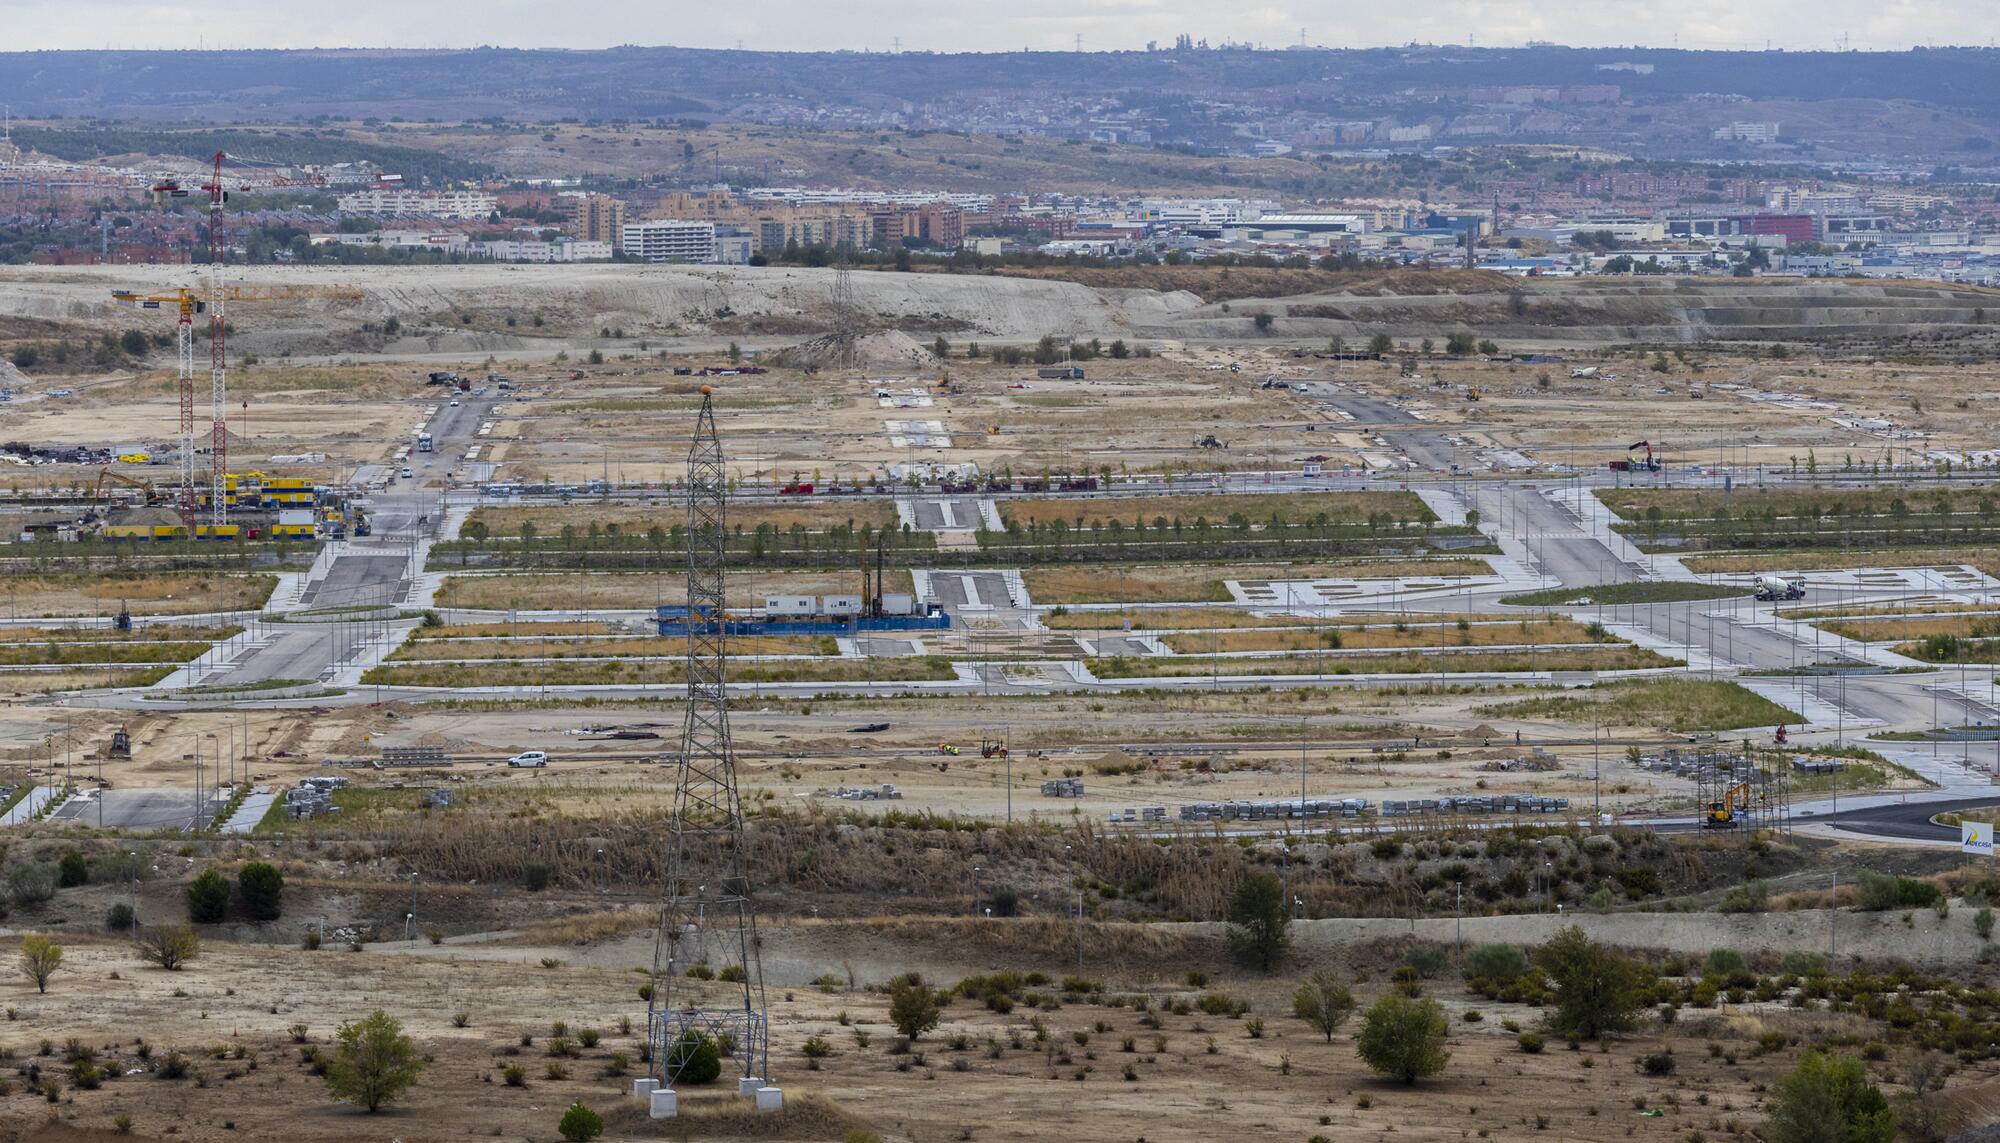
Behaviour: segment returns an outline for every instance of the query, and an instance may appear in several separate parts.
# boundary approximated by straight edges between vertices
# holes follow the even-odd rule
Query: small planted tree
[[[145,931],[135,943],[137,953],[141,960],[169,971],[177,971],[199,954],[199,940],[193,929],[186,925],[159,927]]]
[[[1433,1000],[1409,997],[1399,992],[1391,992],[1368,1011],[1356,1042],[1358,1055],[1374,1070],[1408,1084],[1442,1071],[1450,1056],[1445,1047],[1447,1023],[1441,1007]]]
[[[411,1038],[404,1034],[401,1024],[379,1008],[365,1018],[341,1026],[336,1033],[336,1050],[325,1075],[326,1083],[334,1093],[366,1108],[371,1113],[401,1097],[415,1082],[424,1065]]]
[[[49,980],[62,964],[64,949],[45,934],[32,933],[23,937],[21,944],[21,963],[23,973],[36,984],[39,993],[45,993]]]
[[[941,1010],[934,992],[920,980],[912,977],[900,981],[892,991],[890,1005],[891,1022],[898,1032],[913,1042],[925,1032],[935,1027],[941,1018]]]
[[[1245,876],[1230,901],[1228,939],[1233,953],[1241,963],[1269,972],[1281,957],[1288,942],[1289,913],[1282,883],[1275,874],[1259,871]]]
[[[1312,974],[1294,993],[1294,1014],[1324,1036],[1327,1042],[1331,1043],[1337,1030],[1352,1014],[1356,1005],[1349,991],[1333,972],[1322,971]]]
[[[561,1118],[558,1129],[563,1138],[571,1143],[587,1143],[603,1133],[603,1125],[601,1117],[578,1100],[570,1106]]]

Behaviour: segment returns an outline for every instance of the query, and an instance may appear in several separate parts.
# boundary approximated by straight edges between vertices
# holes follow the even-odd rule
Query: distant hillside
[[[541,50],[116,52],[112,51],[0,53],[0,97],[17,115],[219,120],[296,119],[320,114],[458,118],[729,116],[741,107],[868,108],[1022,93],[1115,96],[1139,106],[1218,96],[1275,107],[1331,112],[1410,89],[1521,85],[1619,85],[1626,98],[1644,101],[1721,94],[1760,100],[1866,100],[1911,102],[1989,115],[2000,113],[2000,51],[1963,47],[1895,53],[1741,53],[1624,49],[1430,47],[1341,51],[930,54],[782,53],[629,47],[593,52]]]

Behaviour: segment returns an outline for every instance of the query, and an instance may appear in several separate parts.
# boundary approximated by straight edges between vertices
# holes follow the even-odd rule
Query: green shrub
[[[558,1129],[563,1138],[571,1143],[587,1143],[603,1133],[603,1123],[599,1115],[578,1101],[572,1104],[562,1117]]]
[[[60,887],[67,888],[80,886],[88,883],[88,867],[85,859],[80,852],[72,850],[63,855],[58,866]]]
[[[1717,948],[1710,951],[1704,961],[1704,975],[1728,976],[1732,974],[1745,971],[1747,966],[1744,957],[1737,951],[1725,948]]]
[[[1435,945],[1417,945],[1408,950],[1403,959],[1403,964],[1415,970],[1420,977],[1428,979],[1434,977],[1445,968],[1449,961],[1449,955],[1443,947]]]
[[[1541,1034],[1529,1031],[1524,1031],[1517,1036],[1517,1045],[1522,1052],[1530,1054],[1536,1054],[1543,1051],[1545,1044],[1545,1039]]]
[[[1445,1047],[1447,1024],[1441,1008],[1434,1000],[1409,998],[1396,992],[1383,997],[1365,1016],[1362,1029],[1356,1039],[1358,1054],[1373,1070],[1407,1083],[1442,1071],[1450,1056]]]
[[[529,862],[522,867],[522,884],[528,891],[539,892],[548,888],[551,880],[551,871],[547,864],[540,862]]]
[[[1468,978],[1483,980],[1496,987],[1501,987],[1514,983],[1529,969],[1530,959],[1523,950],[1513,945],[1501,943],[1488,943],[1476,947],[1466,956],[1465,969]]]
[[[671,1084],[685,1083],[697,1085],[712,1083],[719,1077],[721,1069],[721,1052],[714,1040],[700,1030],[690,1028],[668,1049],[665,1072]]]
[[[1941,891],[1934,885],[1917,879],[1865,871],[1858,875],[1857,888],[1860,909],[1876,911],[1900,908],[1933,907],[1942,897]]]

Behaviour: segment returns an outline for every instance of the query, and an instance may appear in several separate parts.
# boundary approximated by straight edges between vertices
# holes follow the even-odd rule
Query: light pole
[[[137,877],[139,869],[138,860],[136,851],[127,851],[131,890],[130,895],[131,935],[136,941],[137,935],[136,891]]]

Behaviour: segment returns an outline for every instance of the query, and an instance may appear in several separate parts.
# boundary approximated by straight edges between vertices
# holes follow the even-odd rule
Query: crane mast
[[[209,288],[211,391],[211,522],[218,527],[227,523],[226,482],[228,443],[226,417],[226,329],[222,267],[226,249],[223,218],[223,207],[227,197],[223,182],[222,169],[226,153],[219,151],[214,154],[212,181],[205,189],[210,191],[209,224],[210,257],[208,270]],[[192,394],[190,385],[183,393],[184,420],[192,425]]]

